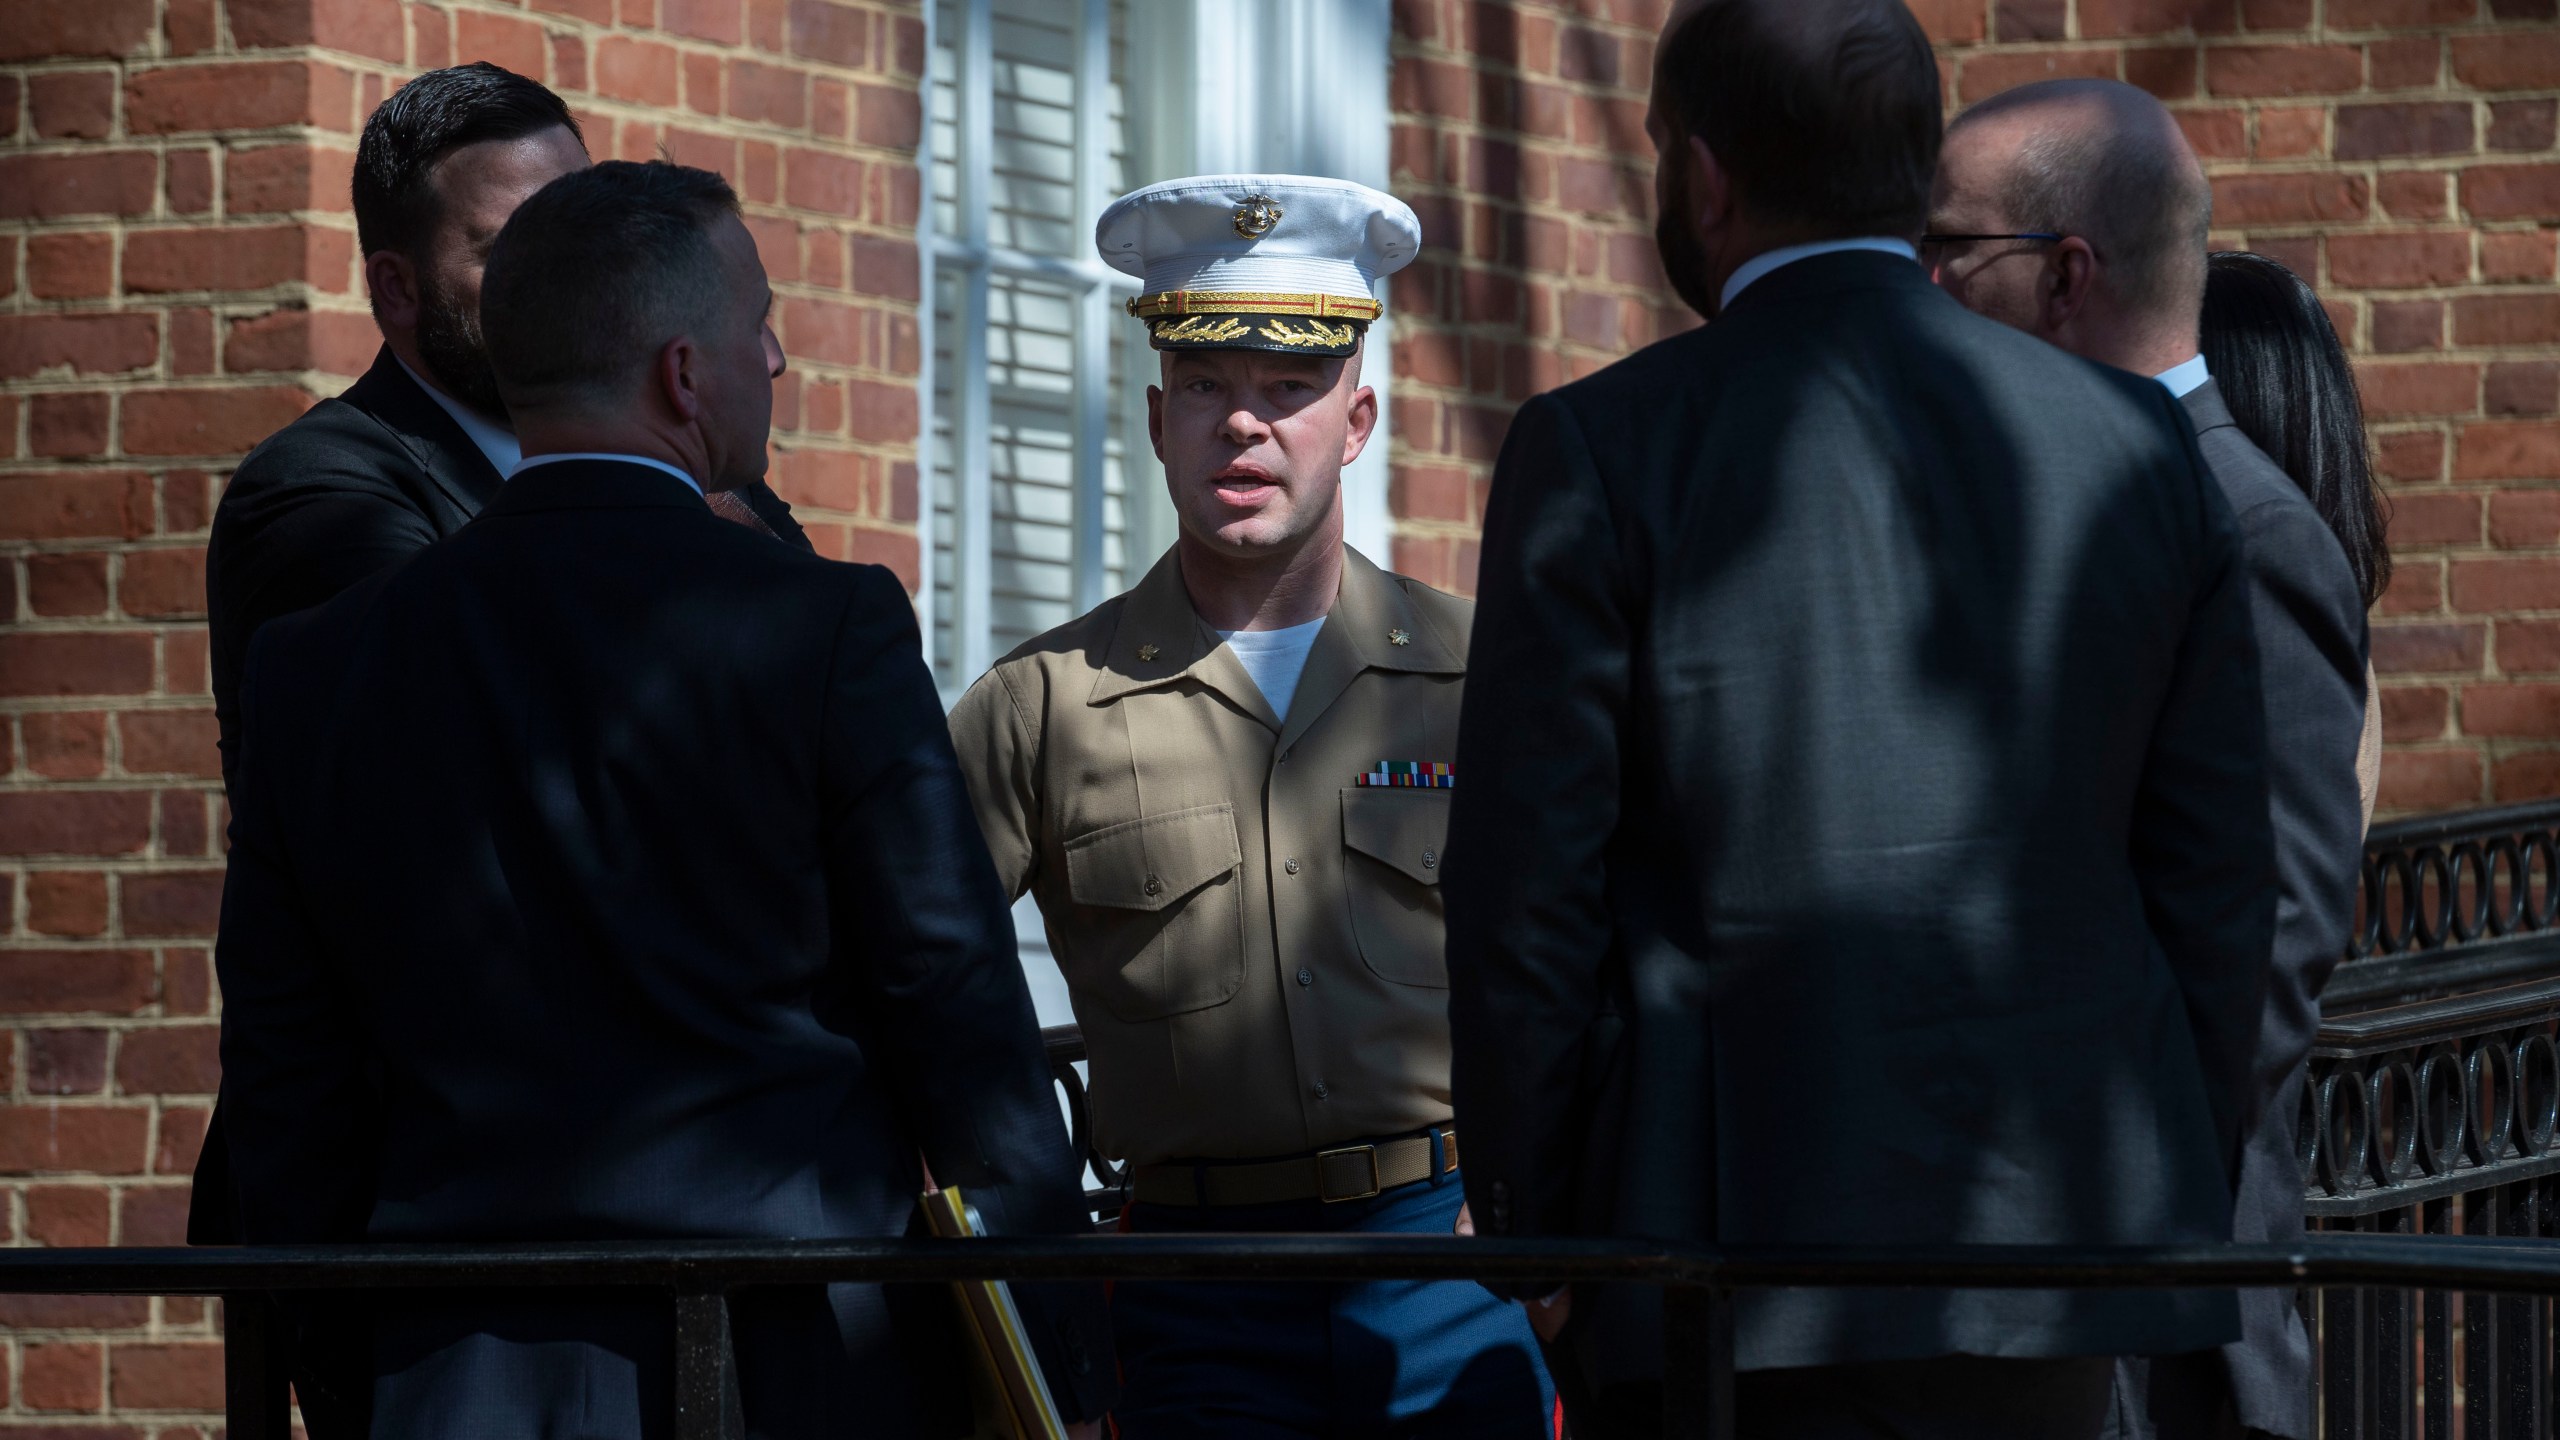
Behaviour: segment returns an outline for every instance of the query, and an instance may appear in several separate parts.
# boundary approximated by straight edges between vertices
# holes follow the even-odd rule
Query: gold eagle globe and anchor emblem
[[[1232,217],[1232,227],[1239,236],[1248,240],[1256,240],[1268,233],[1284,216],[1285,212],[1270,196],[1257,193],[1246,197],[1236,208]]]

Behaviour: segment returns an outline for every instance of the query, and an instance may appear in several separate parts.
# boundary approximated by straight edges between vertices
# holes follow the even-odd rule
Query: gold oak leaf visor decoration
[[[1176,292],[1129,301],[1128,310],[1146,321],[1152,346],[1158,350],[1243,348],[1334,357],[1355,353],[1369,322],[1379,313],[1378,303],[1329,295],[1256,292]]]

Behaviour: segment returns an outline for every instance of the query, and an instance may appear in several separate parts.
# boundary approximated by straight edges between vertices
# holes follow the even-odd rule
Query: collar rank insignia
[[[1448,762],[1404,761],[1382,760],[1374,763],[1370,771],[1356,777],[1356,785],[1362,787],[1415,788],[1454,788],[1454,765]]]
[[[1408,631],[1399,628],[1389,630],[1389,641],[1391,645],[1400,647],[1409,646],[1411,642],[1411,637]]]
[[[1140,644],[1136,651],[1137,657],[1142,662],[1155,660],[1159,652],[1159,647],[1153,644]]]

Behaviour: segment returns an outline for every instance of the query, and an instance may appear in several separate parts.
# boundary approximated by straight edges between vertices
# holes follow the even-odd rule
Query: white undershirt
[[[512,432],[454,400],[395,356],[395,361],[455,422],[472,441],[502,478],[508,476],[520,464],[522,456],[520,442]]]
[[[1326,621],[1324,616],[1313,621],[1272,630],[1222,630],[1218,632],[1271,706],[1274,714],[1284,721],[1318,632]]]
[[[2200,354],[2154,377],[2160,383],[2169,389],[2173,396],[2183,398],[2209,381],[2211,376],[2204,357]]]
[[[702,485],[687,472],[662,460],[634,454],[610,452],[566,452],[541,455],[519,461],[508,479],[538,466],[567,461],[605,461],[635,464],[656,469],[681,481],[699,496],[703,494]]]
[[[1784,247],[1762,253],[1745,262],[1732,273],[1721,290],[1720,308],[1729,307],[1744,289],[1782,266],[1821,255],[1851,251],[1870,251],[1896,255],[1917,263],[1917,249],[1906,240],[1888,237],[1861,237],[1822,241]]]

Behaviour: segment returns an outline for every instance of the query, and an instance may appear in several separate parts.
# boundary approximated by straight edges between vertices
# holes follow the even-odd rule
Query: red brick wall
[[[2279,256],[2320,287],[2359,362],[2380,464],[2392,491],[2398,577],[2375,615],[2386,724],[2385,809],[2422,810],[2560,794],[2560,313],[2552,227],[2560,222],[2560,31],[2553,0],[1912,0],[1940,48],[1951,107],[2045,76],[2106,76],[2145,86],[2173,106],[2213,173],[2222,242]],[[1510,411],[1522,398],[1690,322],[1663,292],[1650,240],[1650,150],[1640,122],[1662,0],[1396,0],[1393,183],[1425,219],[1426,254],[1396,281],[1395,486],[1399,566],[1440,583],[1471,587],[1485,484]]]
[[[1529,396],[1597,369],[1630,350],[1697,322],[1664,286],[1651,235],[1652,153],[1643,125],[1654,38],[1666,0],[1591,0],[1570,4],[1478,3],[1474,0],[1396,0],[1392,85],[1391,186],[1423,220],[1424,254],[1391,281],[1395,381],[1391,425],[1397,570],[1469,592],[1489,472],[1515,407]]]
[[[173,1243],[180,1238],[189,1172],[216,1080],[216,1030],[208,951],[219,895],[222,820],[203,628],[202,545],[224,474],[247,447],[362,371],[374,353],[346,197],[351,148],[363,115],[414,70],[483,57],[545,80],[570,98],[598,157],[669,154],[732,176],[781,297],[777,322],[794,365],[778,396],[775,480],[825,552],[915,570],[916,142],[925,32],[916,0],[477,0],[7,0],[0,28],[0,1129],[0,1240],[21,1244]],[[219,1417],[219,1348],[199,1301],[0,1299],[0,1437],[110,1414],[190,1437]]]

